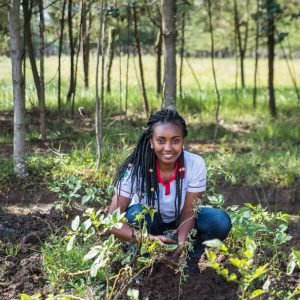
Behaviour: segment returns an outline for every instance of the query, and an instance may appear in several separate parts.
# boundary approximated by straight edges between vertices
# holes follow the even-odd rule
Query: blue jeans
[[[224,240],[228,235],[230,231],[232,226],[230,217],[225,211],[218,209],[207,207],[202,207],[198,209],[196,215],[195,224],[195,228],[197,232],[194,242],[193,247],[193,251],[189,253],[189,257],[195,259],[200,257],[204,251],[204,246],[202,243],[207,240],[215,239]],[[174,221],[170,223],[164,223],[160,221],[157,213],[155,213],[154,217],[152,222],[150,215],[148,214],[145,215],[147,229],[150,234],[157,235],[163,234],[164,230],[176,229],[176,222]],[[135,218],[137,214],[141,213],[143,209],[141,204],[135,204],[127,208],[125,217],[127,218],[129,224],[138,225],[138,223]]]

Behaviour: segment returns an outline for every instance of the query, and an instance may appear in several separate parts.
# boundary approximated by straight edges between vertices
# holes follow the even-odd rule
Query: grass
[[[239,184],[261,186],[273,184],[286,186],[295,184],[299,182],[298,170],[300,166],[299,153],[300,127],[298,120],[300,111],[284,59],[275,61],[276,76],[275,80],[277,101],[279,115],[277,120],[272,120],[268,113],[266,83],[267,73],[266,60],[260,60],[258,97],[256,111],[252,107],[252,88],[253,60],[246,59],[246,89],[235,92],[235,59],[216,59],[218,80],[221,96],[220,124],[218,135],[217,146],[213,152],[208,152],[204,149],[211,144],[215,125],[216,94],[213,87],[210,63],[209,59],[198,59],[190,58],[190,62],[201,85],[201,90],[198,89],[191,71],[185,61],[184,68],[184,98],[177,102],[178,109],[184,116],[189,126],[189,134],[187,142],[202,145],[197,151],[202,154],[209,165],[219,165],[227,172],[232,172]],[[119,67],[120,59],[114,60],[112,90],[111,95],[106,95],[105,114],[105,132],[102,155],[102,165],[99,173],[95,172],[96,150],[93,114],[95,102],[95,81],[95,57],[91,58],[90,88],[86,89],[82,86],[83,78],[81,60],[79,64],[78,87],[76,97],[76,107],[83,107],[90,112],[86,120],[79,117],[76,109],[76,119],[65,118],[63,124],[59,124],[55,121],[57,92],[56,82],[57,60],[54,56],[46,59],[46,98],[49,111],[47,135],[49,139],[59,139],[50,144],[63,154],[59,158],[30,151],[27,157],[29,172],[34,175],[42,177],[51,182],[75,174],[86,180],[88,185],[104,186],[110,183],[117,167],[130,152],[145,124],[145,116],[142,111],[142,100],[132,57],[130,63],[128,103],[129,122],[112,116],[125,108],[125,73],[126,57],[122,57],[122,93],[120,97]],[[6,113],[13,108],[10,75],[10,61],[6,58],[1,58],[0,91],[0,117],[4,125],[0,130],[0,143],[12,143],[12,116]],[[156,95],[154,90],[155,82],[154,57],[144,56],[144,63],[147,89],[151,110],[157,110],[160,106],[161,98]],[[27,114],[26,121],[28,125],[26,136],[27,141],[38,141],[37,113]],[[30,69],[27,67],[26,104],[28,109],[36,107],[37,102]],[[3,171],[0,176],[0,184],[4,184],[12,175],[12,164],[10,160],[0,159],[0,166]],[[68,88],[68,72],[63,72],[62,96],[66,95]],[[298,79],[300,75],[300,60],[295,60],[294,63]],[[63,70],[67,70],[69,66],[68,57],[63,57]]]

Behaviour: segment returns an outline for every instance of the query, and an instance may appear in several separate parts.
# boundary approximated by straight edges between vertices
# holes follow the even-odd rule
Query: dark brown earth
[[[50,199],[54,200],[54,195],[43,189],[44,197],[32,197],[32,193],[23,191],[22,193],[23,201],[27,206],[6,205],[10,202],[9,196],[0,195],[0,206],[3,210],[0,216],[0,291],[1,299],[17,299],[20,292],[32,294],[40,291],[46,295],[54,290],[48,285],[46,276],[42,267],[42,254],[38,251],[42,245],[49,237],[50,233],[61,231],[79,211],[72,211],[60,213],[51,207]],[[237,285],[229,283],[215,273],[215,271],[207,267],[204,257],[199,261],[200,273],[189,277],[186,283],[181,285],[182,293],[179,299],[226,299],[231,300],[238,299]],[[150,276],[145,276],[140,283],[134,286],[140,290],[141,299],[148,297],[150,299],[178,299],[179,285],[179,275],[174,273],[169,267],[160,263],[155,266]],[[300,238],[299,223],[293,223],[288,230],[293,238],[286,247],[287,254],[292,246],[299,250]],[[280,282],[281,289],[288,289],[300,283],[300,274],[299,269],[293,276],[278,278],[277,286]],[[16,201],[16,191],[12,195]]]

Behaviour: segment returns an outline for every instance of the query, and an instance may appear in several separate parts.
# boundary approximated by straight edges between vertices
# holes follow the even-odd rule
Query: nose
[[[171,141],[167,141],[165,144],[165,150],[172,150],[172,145]]]

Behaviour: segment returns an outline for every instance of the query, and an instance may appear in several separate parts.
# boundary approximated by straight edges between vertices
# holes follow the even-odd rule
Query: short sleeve
[[[132,197],[135,193],[135,187],[132,188],[132,169],[127,169],[124,174],[119,185],[115,187],[115,191],[118,195],[123,196],[128,198],[132,198]]]
[[[188,184],[187,188],[187,192],[193,192],[195,193],[200,192],[204,192],[206,189],[206,166],[204,161],[202,157],[198,156],[194,158],[193,164],[191,170],[191,178]]]

